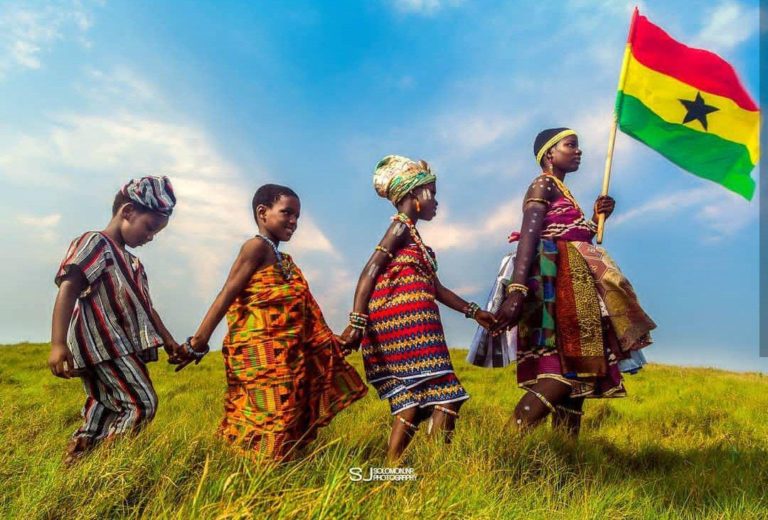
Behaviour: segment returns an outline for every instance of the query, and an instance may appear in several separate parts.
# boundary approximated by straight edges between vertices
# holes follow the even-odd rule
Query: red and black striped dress
[[[363,359],[368,382],[374,386],[380,398],[389,400],[392,414],[414,407],[423,407],[465,400],[470,398],[455,375],[446,343],[439,312],[435,299],[435,279],[432,267],[419,246],[413,243],[398,251],[385,270],[377,277],[373,293],[368,305],[369,325],[362,346]]]

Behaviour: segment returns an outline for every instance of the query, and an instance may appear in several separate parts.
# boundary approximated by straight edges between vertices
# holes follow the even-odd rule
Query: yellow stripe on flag
[[[706,104],[719,109],[706,115],[708,125],[706,131],[698,120],[694,120],[684,125],[696,131],[709,133],[746,146],[753,164],[757,164],[759,157],[759,134],[760,116],[759,112],[744,110],[730,99],[706,92],[649,68],[638,62],[630,51],[628,64],[620,79],[623,92],[638,99],[648,108],[669,123],[682,124],[688,111],[680,99],[693,101],[700,92]]]

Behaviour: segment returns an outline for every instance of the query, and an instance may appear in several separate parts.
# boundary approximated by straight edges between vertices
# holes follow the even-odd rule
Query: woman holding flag
[[[582,154],[575,131],[565,128],[556,128],[541,131],[534,141],[534,154],[543,171],[531,184],[524,198],[521,232],[510,235],[510,242],[518,242],[511,279],[506,286],[506,297],[496,315],[497,322],[491,331],[497,335],[517,325],[517,382],[526,392],[514,410],[513,422],[522,430],[534,427],[552,413],[553,425],[573,436],[578,436],[584,398],[621,397],[626,395],[621,376],[622,371],[636,372],[645,361],[639,350],[652,343],[649,332],[656,326],[639,305],[631,285],[605,251],[592,245],[600,214],[607,218],[613,211],[615,202],[610,196],[599,196],[594,205],[594,215],[588,220],[564,182],[566,175],[578,170]]]

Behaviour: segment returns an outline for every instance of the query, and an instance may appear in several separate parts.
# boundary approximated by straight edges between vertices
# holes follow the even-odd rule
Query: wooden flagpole
[[[613,122],[610,130],[607,154],[604,171],[604,175],[601,192],[601,197],[608,194],[612,161],[619,116],[620,107],[616,106],[614,110]],[[625,82],[627,69],[631,51],[631,44],[635,25],[635,21],[639,13],[635,6],[628,33],[628,38],[623,59],[617,91],[622,91]],[[597,244],[602,244],[605,224],[605,215],[601,212],[598,216]]]
[[[609,187],[610,177],[615,140],[618,123],[618,118],[615,111],[610,131],[608,148],[604,171],[604,175],[601,192],[601,196],[607,195]],[[602,244],[604,231],[605,219],[605,213],[599,213],[598,215],[597,244]]]

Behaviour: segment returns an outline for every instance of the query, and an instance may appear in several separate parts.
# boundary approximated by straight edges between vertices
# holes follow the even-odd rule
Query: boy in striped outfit
[[[83,423],[73,436],[66,448],[65,464],[70,465],[101,440],[137,430],[155,416],[158,400],[145,363],[158,360],[158,347],[163,346],[169,354],[171,363],[177,361],[178,346],[154,309],[149,293],[146,274],[138,258],[126,250],[146,244],[166,226],[176,201],[171,183],[167,177],[144,177],[127,182],[115,196],[110,223],[101,231],[89,231],[73,240],[56,274],[55,281],[59,288],[53,311],[51,349],[48,364],[53,374],[61,378],[81,377],[86,395],[86,401],[82,409]]]

